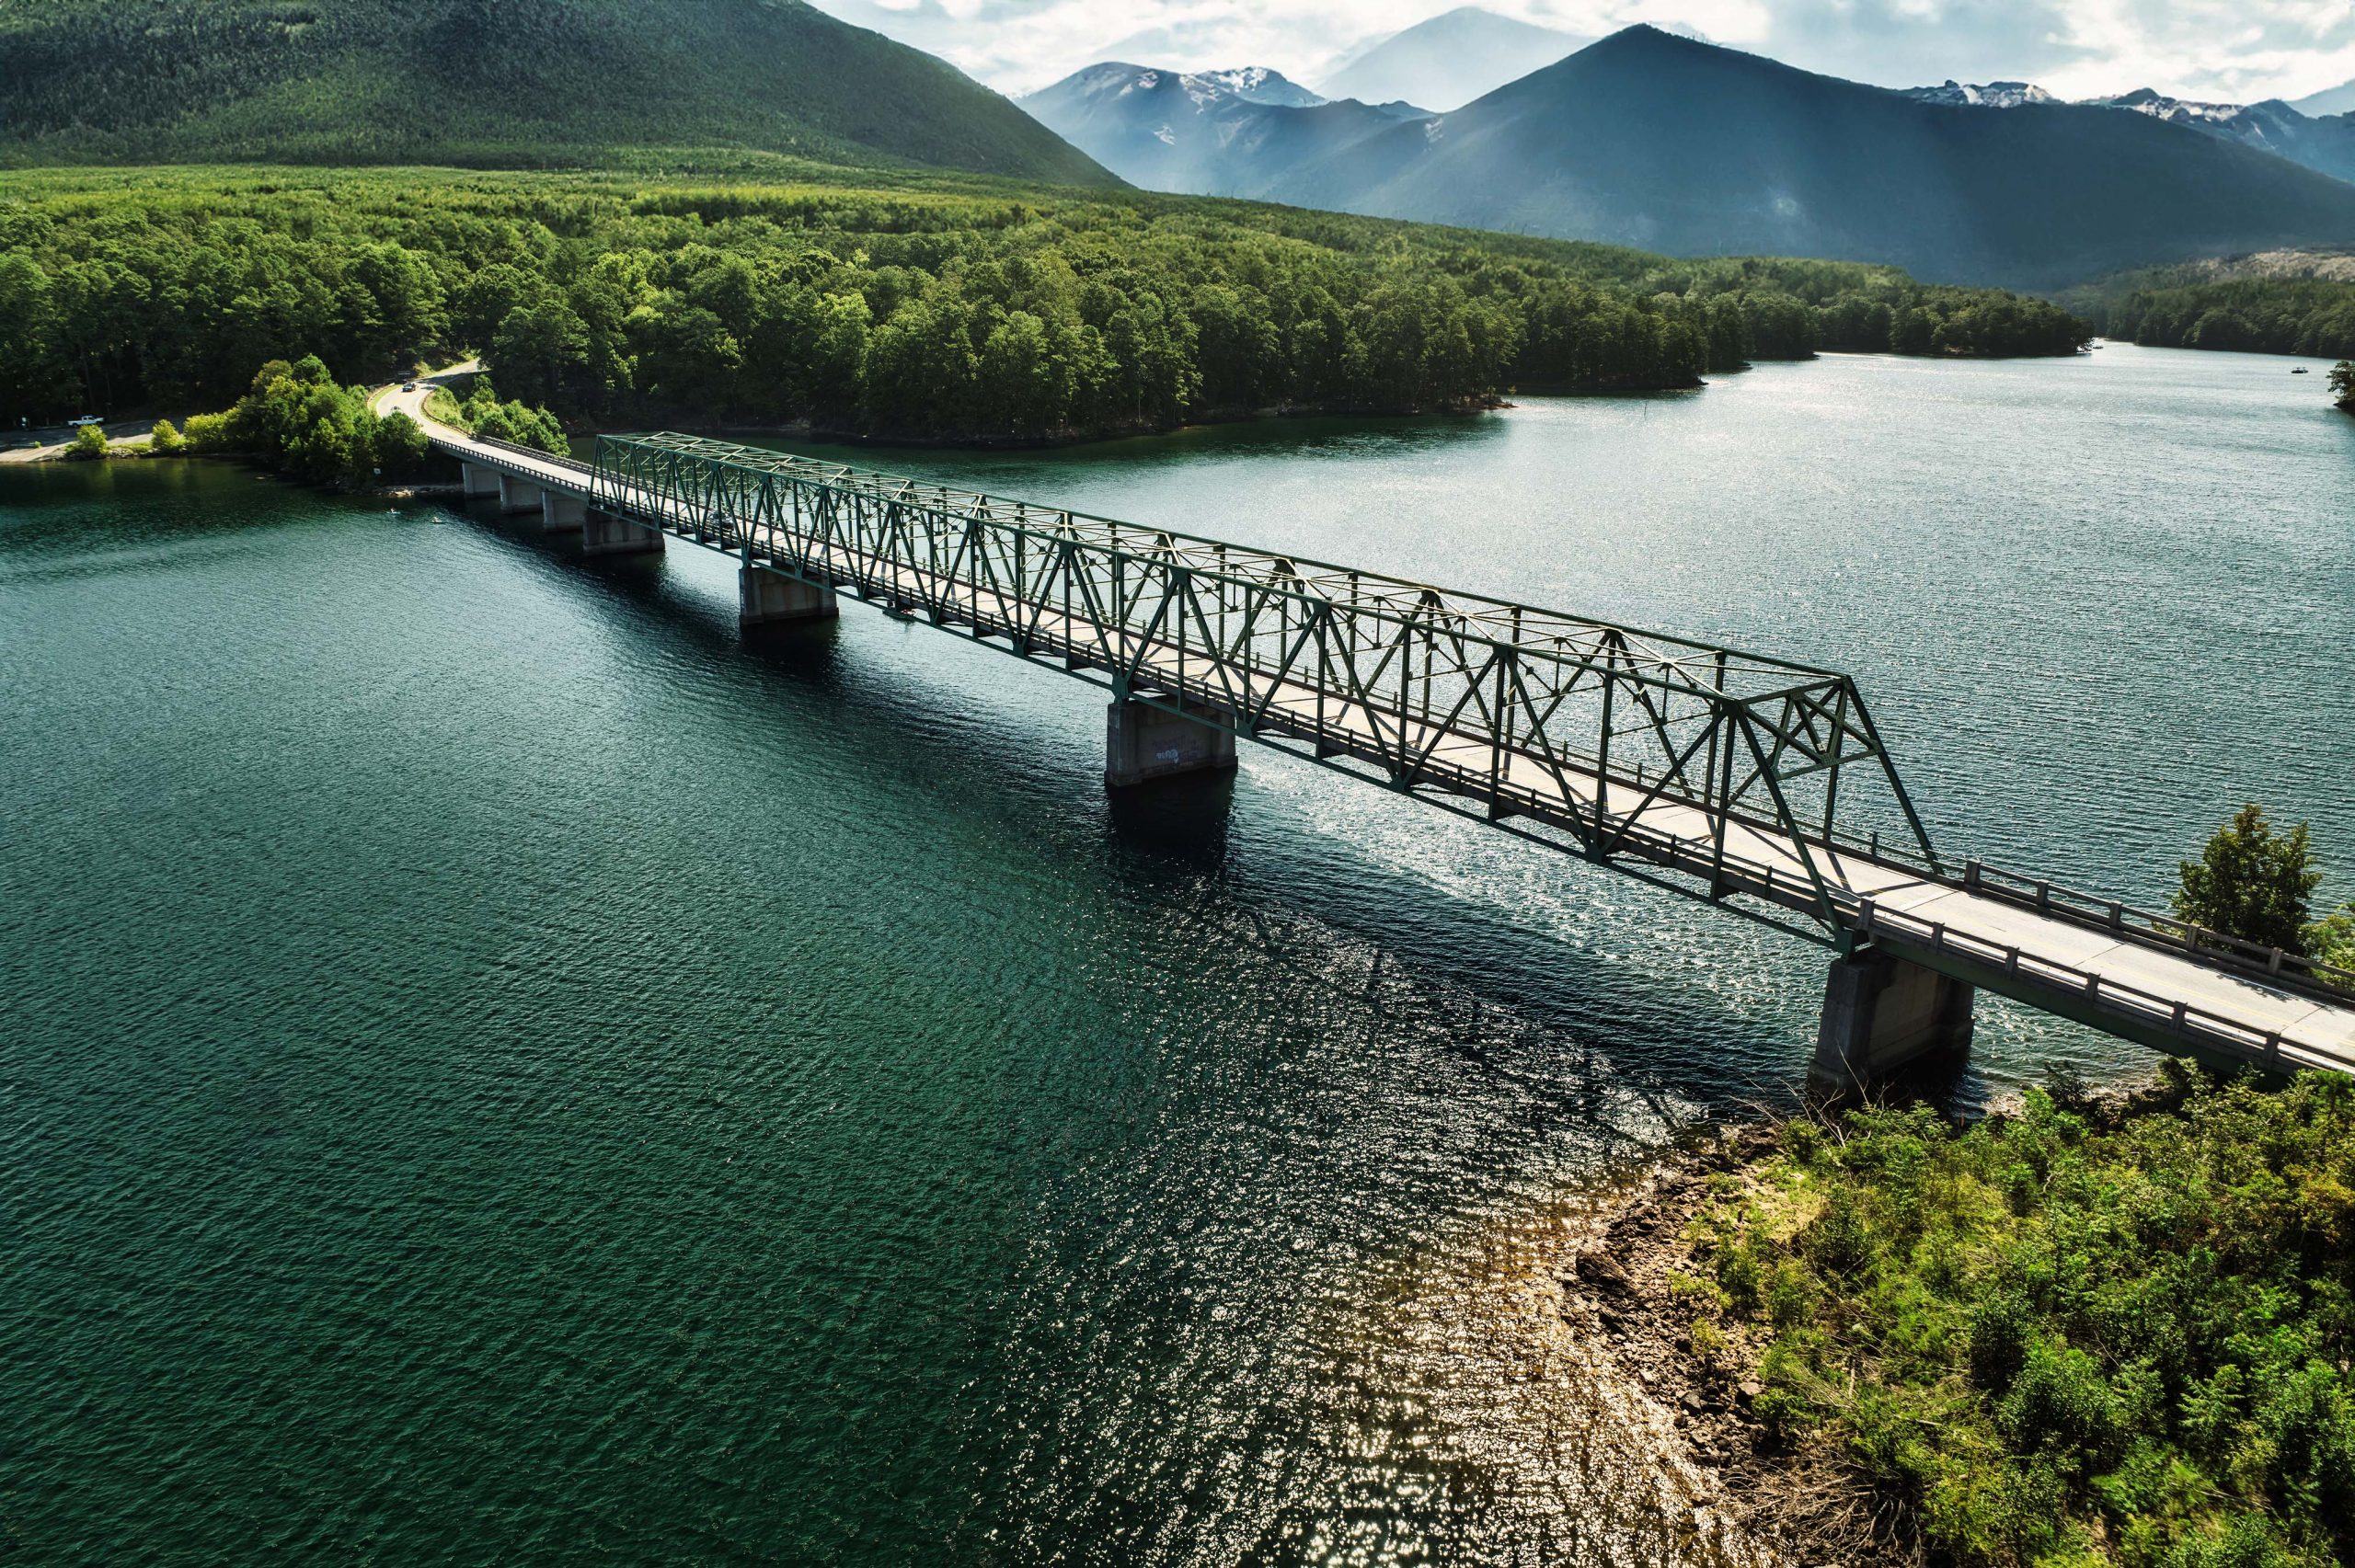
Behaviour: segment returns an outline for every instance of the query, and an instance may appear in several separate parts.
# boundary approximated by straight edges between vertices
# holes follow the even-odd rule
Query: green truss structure
[[[845,591],[1109,685],[1116,696],[1156,704],[1426,796],[1436,803],[1712,900],[1749,892],[1812,923],[1784,927],[1836,946],[1855,906],[1843,896],[1843,859],[1944,873],[1856,682],[1837,671],[1292,555],[682,434],[599,438],[592,468],[592,503],[739,555],[743,563]],[[1789,847],[1801,873],[1760,878],[1728,836],[1752,843],[1761,833]],[[1661,832],[1660,821],[1702,822],[1695,833]]]

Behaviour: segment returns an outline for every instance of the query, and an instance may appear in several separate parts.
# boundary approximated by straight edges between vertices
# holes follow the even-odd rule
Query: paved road
[[[21,464],[52,460],[78,433],[73,427],[57,427],[40,430],[0,433],[0,464]],[[109,422],[101,427],[113,446],[138,449],[150,444],[155,418]],[[185,428],[185,417],[173,419],[176,426]]]

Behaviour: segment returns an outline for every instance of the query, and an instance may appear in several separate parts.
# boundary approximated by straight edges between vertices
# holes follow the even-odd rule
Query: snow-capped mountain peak
[[[1921,101],[1974,107],[2014,108],[2028,104],[2057,102],[2055,96],[2037,85],[2022,82],[1993,82],[1979,85],[1963,84],[1950,79],[1939,86],[1906,89],[1905,96]]]

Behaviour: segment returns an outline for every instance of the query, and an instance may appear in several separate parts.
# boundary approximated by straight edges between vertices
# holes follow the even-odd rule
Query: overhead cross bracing
[[[1899,969],[1853,981],[1863,1009],[1841,1027],[1919,1040],[1968,1038],[1970,992],[1984,988],[2159,1048],[2277,1067],[2355,1064],[2355,977],[1936,852],[1855,681],[1836,671],[1297,556],[680,434],[601,438],[592,465],[500,449],[435,427],[436,444],[468,461],[584,498],[592,509],[736,555],[747,569],[858,596],[1109,687],[1116,697],[1374,778],[1419,798]],[[1927,990],[1898,983],[1917,973],[1944,979]]]

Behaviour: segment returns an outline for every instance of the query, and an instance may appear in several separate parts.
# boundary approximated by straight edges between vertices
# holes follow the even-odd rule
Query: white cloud
[[[2150,86],[2190,97],[2236,100],[2299,96],[2355,78],[2355,0],[1484,0],[1488,8],[1576,33],[1601,34],[1637,21],[1685,25],[1714,40],[1830,74],[1893,86],[2000,78],[2033,79],[2071,97]],[[1116,58],[1186,70],[1245,64],[1267,64],[1311,84],[1349,48],[1447,10],[1457,0],[814,0],[823,10],[938,54],[1007,93],[1028,92],[1089,63]]]

